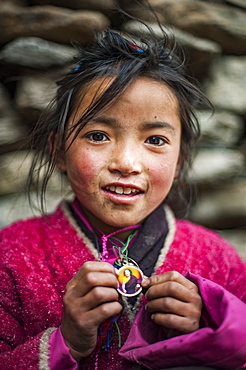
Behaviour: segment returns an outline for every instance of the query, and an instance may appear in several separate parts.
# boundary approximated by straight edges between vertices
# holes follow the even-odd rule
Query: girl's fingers
[[[82,329],[86,331],[86,328],[97,327],[104,321],[111,317],[120,313],[122,309],[122,307],[120,303],[116,301],[112,302],[105,303],[101,305],[90,311],[88,311],[84,314],[79,317],[78,320],[78,325],[84,328]]]
[[[193,289],[192,290],[177,282],[173,281],[166,281],[166,282],[151,286],[147,291],[145,295],[146,299],[150,301],[161,297],[172,297],[181,301],[186,302],[196,302],[199,298],[200,297],[197,291],[197,287]]]
[[[142,285],[147,288],[145,296],[148,301],[146,305],[146,310],[152,314],[151,319],[157,324],[181,333],[188,333],[199,329],[199,325],[202,307],[202,300],[199,294],[197,286],[175,271],[171,271],[160,275],[156,275],[144,280]]]
[[[100,262],[86,262],[74,277],[67,285],[66,292],[63,299],[65,317],[69,317],[70,322],[76,326],[87,327],[89,322],[93,322],[92,327],[93,327],[113,314],[117,313],[123,308],[118,302],[118,291],[116,290],[118,286],[117,273],[111,264]],[[98,308],[101,313],[98,317],[87,315],[95,309]],[[107,312],[108,307],[114,307],[114,309],[108,313]],[[84,316],[92,318],[87,322]]]
[[[158,313],[173,314],[182,317],[200,317],[200,306],[198,305],[191,304],[182,302],[176,299],[169,297],[166,297],[162,298],[156,299],[147,303],[145,307],[146,310],[151,313]]]
[[[61,325],[61,329],[63,337],[70,349],[72,355],[78,362],[81,358],[89,356],[95,347],[97,339],[98,331],[98,326],[103,322],[109,318],[120,313],[123,307],[116,301],[112,302],[105,303],[99,306],[92,310],[84,312],[78,311],[74,313],[70,311],[64,310],[63,319]]]
[[[117,272],[114,267],[110,264],[106,262],[96,261],[87,261],[89,262],[85,262],[78,272],[76,274],[71,281],[71,285],[73,281],[81,280],[80,279],[85,275],[90,272],[106,272],[111,273],[115,275],[117,274]]]
[[[108,287],[112,288],[117,289],[118,285],[118,281],[116,277],[116,276],[111,273],[99,272],[89,272],[79,280],[77,280],[77,283],[71,288],[70,286],[67,290],[67,292],[71,292],[71,294],[73,294],[75,298],[83,297],[84,296],[89,292],[96,287]]]
[[[143,279],[142,286],[147,289],[155,285],[161,284],[165,282],[175,282],[179,283],[188,289],[198,291],[196,285],[187,279],[182,275],[176,271],[169,271],[165,273],[158,275],[154,275],[150,277],[146,278]]]
[[[118,293],[116,289],[118,285],[117,277],[117,273],[113,267],[109,263],[95,262],[86,262],[74,277],[67,285],[66,292],[63,299],[64,306],[63,317],[61,325],[62,334],[68,346],[70,347],[73,357],[78,360],[89,355],[95,347],[96,343],[98,327],[105,320],[121,312],[122,307],[118,301]]]
[[[190,333],[195,331],[199,329],[199,320],[192,320],[192,322],[189,318],[185,317],[178,316],[167,313],[167,314],[156,313],[151,316],[152,320],[158,325],[171,329],[180,333]]]
[[[117,289],[118,286],[117,273],[113,267],[113,266],[107,263],[103,262],[94,261],[92,262],[86,262],[76,275],[71,279],[67,285],[66,290],[66,294],[72,294],[76,298],[86,295],[90,290],[97,286],[102,286],[111,287]]]
[[[110,302],[117,301],[119,296],[117,291],[113,288],[109,287],[105,287],[97,286],[99,287],[95,287],[82,297],[77,298],[74,302],[75,308],[78,312],[84,312],[89,311],[104,303]],[[64,296],[64,304],[65,306],[69,304],[71,308],[73,301],[71,300],[71,296],[72,295],[68,294]],[[76,314],[75,311],[74,314]]]

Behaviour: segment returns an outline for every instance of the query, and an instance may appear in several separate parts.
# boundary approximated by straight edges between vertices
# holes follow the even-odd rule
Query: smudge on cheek
[[[78,177],[84,177],[84,176],[92,178],[97,174],[100,172],[100,166],[101,168],[100,162],[98,156],[93,155],[87,150],[85,150],[81,153],[76,153],[76,155],[70,157],[70,160],[71,168],[75,176],[77,174]]]
[[[100,191],[102,184],[108,181],[107,163],[109,162],[99,156],[86,150],[83,150],[78,153],[74,153],[69,157],[70,166],[68,174],[69,181],[74,192],[79,199],[84,203],[84,197],[89,197],[100,193]]]
[[[156,165],[154,169],[153,167],[149,169],[150,178],[153,185],[167,183],[173,180],[173,176],[176,167],[167,162],[163,163],[165,164],[161,164],[157,166]]]
[[[81,163],[77,170],[78,172],[82,177],[91,178],[93,179],[98,173],[98,166],[94,163],[96,162],[91,162],[86,160],[82,163]]]

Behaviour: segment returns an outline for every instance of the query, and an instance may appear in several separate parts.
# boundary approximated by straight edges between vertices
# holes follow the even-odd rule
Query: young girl
[[[146,368],[161,369],[182,366],[203,366],[225,369],[236,369],[246,363],[246,291],[246,267],[232,247],[218,235],[197,225],[175,219],[166,202],[172,191],[173,183],[181,181],[198,129],[193,111],[196,102],[203,100],[202,94],[184,75],[182,66],[165,36],[161,42],[150,36],[141,47],[108,30],[105,34],[97,34],[94,42],[85,49],[81,49],[77,65],[60,83],[55,102],[48,116],[40,120],[34,133],[35,139],[34,145],[38,150],[29,178],[40,178],[44,165],[46,169],[42,186],[42,200],[44,200],[46,185],[55,167],[66,175],[74,194],[73,202],[63,201],[53,214],[17,222],[1,231],[1,246],[0,269],[1,283],[0,368],[5,370],[46,369],[56,370],[95,369],[121,370]],[[139,283],[135,294],[122,294],[120,277],[126,270],[134,272]]]

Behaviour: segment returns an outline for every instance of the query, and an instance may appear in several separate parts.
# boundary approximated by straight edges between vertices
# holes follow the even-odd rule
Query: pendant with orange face
[[[137,295],[141,293],[142,289],[141,283],[143,279],[143,274],[141,270],[138,266],[136,262],[129,258],[123,258],[121,261],[121,267],[118,268],[119,274],[118,279],[119,285],[118,289],[117,289],[120,294],[127,297],[132,297]],[[116,260],[119,264],[120,263],[119,258],[118,261]]]

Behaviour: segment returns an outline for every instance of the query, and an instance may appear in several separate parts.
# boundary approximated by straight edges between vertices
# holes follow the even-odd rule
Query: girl
[[[84,50],[80,49],[78,64],[60,83],[55,102],[48,115],[39,122],[34,133],[34,145],[38,151],[31,170],[29,185],[40,178],[44,165],[46,170],[41,189],[42,205],[44,201],[46,185],[55,167],[66,175],[74,194],[73,202],[63,201],[53,214],[17,222],[1,232],[1,258],[0,263],[1,285],[0,367],[5,370],[44,369],[60,370],[93,369],[123,370],[140,368],[159,369],[181,366],[211,366],[215,368],[230,369],[242,366],[246,361],[246,326],[245,293],[246,271],[244,263],[228,243],[212,232],[186,221],[177,221],[166,204],[174,182],[182,180],[190,152],[198,133],[198,128],[193,111],[196,103],[204,99],[198,89],[184,76],[182,64],[175,55],[167,36],[161,42],[150,36],[140,48],[116,33],[109,31],[104,34],[96,34],[95,41]],[[122,271],[132,267],[139,272],[141,288],[136,296],[121,295],[119,277]]]

